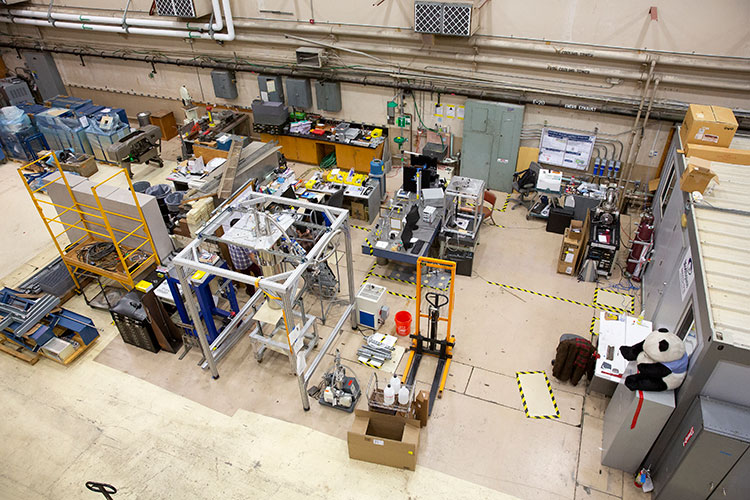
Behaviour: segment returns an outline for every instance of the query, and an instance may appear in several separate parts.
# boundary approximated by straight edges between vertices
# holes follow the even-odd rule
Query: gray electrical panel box
[[[50,99],[59,95],[65,95],[67,92],[59,73],[51,53],[47,52],[29,51],[22,51],[21,53],[25,61],[27,66],[32,72],[37,84],[42,99]]]
[[[340,86],[339,82],[332,82],[316,81],[315,85],[317,109],[321,110],[335,112],[340,111],[342,107]]]
[[[282,84],[282,80],[280,76],[275,76],[259,75],[258,78],[261,100],[265,102],[284,102],[284,94]]]
[[[294,78],[286,78],[286,86],[287,104],[290,106],[300,108],[312,108],[312,94],[310,80],[308,79]]]
[[[236,77],[234,71],[217,69],[211,71],[211,76],[214,89],[214,93],[217,98],[233,99],[237,98],[238,95],[236,83]]]
[[[750,443],[750,408],[719,401],[700,396],[693,403],[670,440],[670,447],[652,471],[655,500],[704,500],[709,496],[729,473],[747,450]]]

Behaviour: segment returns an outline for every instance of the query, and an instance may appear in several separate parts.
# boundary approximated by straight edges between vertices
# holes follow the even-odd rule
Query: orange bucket
[[[395,316],[396,329],[396,333],[401,336],[408,336],[410,333],[412,317],[408,311],[398,311]]]

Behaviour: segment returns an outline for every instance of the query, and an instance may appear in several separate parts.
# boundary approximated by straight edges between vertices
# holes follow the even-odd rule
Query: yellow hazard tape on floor
[[[505,212],[511,199],[511,195],[512,194],[508,193],[505,201],[503,204],[502,208],[498,209],[498,208],[494,209],[499,212]]]
[[[516,378],[524,411],[527,418],[542,419],[556,419],[560,418],[560,412],[553,393],[550,382],[545,371],[521,371],[516,373]]]
[[[416,297],[411,296],[406,294],[403,294],[391,291],[392,290],[387,290],[387,293],[391,295],[395,296],[412,300],[416,300]]]
[[[508,289],[519,291],[530,294],[564,302],[568,303],[605,311],[617,314],[623,312],[617,308],[613,308],[613,307],[595,303],[591,304],[555,296],[534,291],[522,288],[491,281],[487,281],[487,283],[493,285]]]
[[[606,305],[613,308],[615,310],[619,310],[620,313],[627,314],[635,314],[635,296],[629,294],[608,289],[601,289],[597,288],[594,292],[594,297],[593,302],[599,304]],[[608,304],[606,304],[604,300],[600,300],[600,290],[604,296],[604,294],[608,294],[620,296],[625,298],[627,298],[623,300],[629,300],[629,308],[627,309],[620,307]]]
[[[592,337],[598,335],[598,333],[596,330],[596,323],[598,318],[597,317],[596,312],[592,318],[590,326],[590,333]]]
[[[363,281],[360,286],[366,283],[372,275],[373,270],[374,270],[377,264],[377,262],[373,262],[372,266],[371,267],[368,271]]]
[[[352,224],[350,227],[360,230],[365,231],[369,231],[370,229],[366,227]]]
[[[380,278],[416,286],[416,283],[412,281],[406,280],[385,275],[378,274],[371,271],[370,275]],[[441,291],[448,291],[450,283],[449,281],[445,288],[436,287],[429,285],[423,285],[423,287],[429,288]]]

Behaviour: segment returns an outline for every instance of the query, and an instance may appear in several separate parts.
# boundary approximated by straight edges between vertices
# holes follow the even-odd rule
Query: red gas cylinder
[[[625,275],[634,281],[641,282],[643,271],[648,260],[648,256],[653,244],[652,240],[654,228],[654,218],[652,212],[648,211],[643,213],[638,227],[635,233],[627,263]]]

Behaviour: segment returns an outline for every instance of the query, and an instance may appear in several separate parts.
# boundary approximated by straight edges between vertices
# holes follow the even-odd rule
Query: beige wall
[[[259,63],[290,65],[296,47],[307,43],[284,38],[282,32],[366,52],[408,71],[428,71],[457,78],[485,78],[494,84],[527,88],[530,97],[544,89],[554,92],[539,96],[545,102],[573,100],[579,95],[638,103],[643,83],[631,78],[614,83],[604,77],[545,70],[544,65],[560,65],[644,75],[648,66],[638,62],[617,62],[578,55],[558,56],[475,47],[475,42],[493,37],[544,38],[552,43],[520,41],[530,47],[551,47],[589,53],[592,48],[556,42],[563,41],[654,50],[738,56],[726,59],[625,50],[616,53],[657,59],[655,77],[725,81],[742,84],[750,81],[750,39],[746,25],[750,15],[750,0],[726,0],[711,3],[697,0],[623,1],[609,0],[528,0],[524,2],[481,1],[479,36],[468,39],[444,38],[426,39],[412,33],[413,2],[409,0],[387,0],[377,7],[374,0],[331,1],[273,0],[231,1],[237,22],[265,19],[279,31],[262,31],[238,28],[238,34],[251,39],[219,45],[211,41],[187,41],[164,37],[150,37],[0,24],[0,31],[22,36],[21,40],[42,40],[46,43],[116,50],[152,51],[180,57],[205,55],[226,60],[235,57]],[[72,95],[87,96],[102,104],[125,107],[131,116],[144,109],[173,109],[180,120],[178,90],[184,83],[197,101],[248,107],[259,92],[255,73],[237,73],[239,98],[228,103],[214,97],[209,70],[159,65],[154,75],[148,63],[86,58],[84,67],[76,56],[54,55],[60,72]],[[618,134],[624,143],[634,118],[551,107],[528,105],[525,124],[545,123],[562,128],[599,129],[601,133]],[[343,111],[326,115],[359,122],[385,123],[385,104],[396,92],[388,88],[342,83]],[[697,102],[726,105],[738,110],[750,110],[748,92],[663,83],[655,99],[664,104]],[[671,123],[650,122],[637,161],[643,179],[648,179],[656,167]],[[105,15],[119,13],[126,2],[107,2],[111,11],[95,0],[57,0],[54,5],[72,12]],[[370,58],[336,50],[331,65],[377,67],[397,72]],[[667,59],[704,64],[728,64],[748,66],[747,74],[669,65]],[[415,94],[426,126],[434,127],[438,121],[431,111],[438,95],[420,91]],[[378,30],[370,36],[334,36],[305,32],[312,26],[354,30]],[[144,16],[152,0],[132,0],[131,15]],[[463,129],[461,120],[444,118],[440,123],[460,138]],[[454,95],[441,95],[440,103],[462,105],[466,98]],[[5,50],[3,56],[10,69],[20,64],[14,52]],[[22,5],[46,11],[49,2],[37,0]],[[660,20],[651,22],[647,9],[656,3]],[[474,54],[497,59],[491,63],[472,62]],[[517,61],[542,64],[541,68],[533,69],[517,66]],[[267,9],[294,13],[290,16],[260,13]],[[408,35],[404,40],[388,40],[390,34]],[[406,111],[415,113],[410,97]]]

